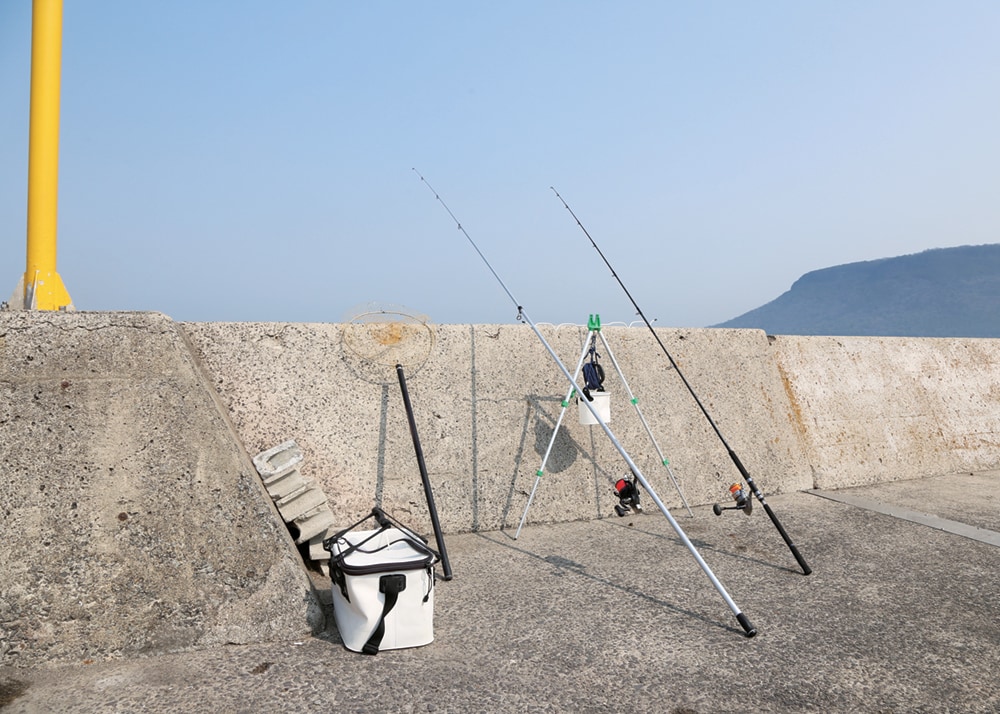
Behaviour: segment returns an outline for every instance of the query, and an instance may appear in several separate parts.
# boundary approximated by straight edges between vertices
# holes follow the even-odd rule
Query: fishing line
[[[649,484],[642,473],[590,401],[582,400],[618,452],[626,462],[635,476],[663,514],[678,537],[693,556],[700,567],[735,616],[747,637],[754,637],[758,632],[742,612],[709,567],[691,541]],[[584,392],[555,352],[504,283],[458,219],[440,196],[419,172],[414,168],[413,170],[441,204],[517,308],[517,320],[526,324],[530,327],[561,371],[578,393]]]
[[[550,187],[587,237],[631,302],[639,315],[656,340],[660,347],[726,450],[729,456],[754,495],[760,502],[805,575],[811,574],[811,569],[799,552],[767,502],[751,476],[734,451],[728,444],[714,421],[683,374],[656,332],[627,288],[593,238],[567,203],[554,187]],[[721,508],[715,514],[720,514]]]

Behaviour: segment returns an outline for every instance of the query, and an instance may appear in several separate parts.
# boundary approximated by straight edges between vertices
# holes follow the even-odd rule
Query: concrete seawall
[[[0,313],[0,461],[5,477],[0,490],[5,548],[0,555],[0,663],[22,665],[179,650],[213,644],[300,636],[321,626],[316,598],[294,545],[248,458],[290,438],[304,451],[302,473],[323,488],[338,522],[348,526],[378,503],[418,530],[429,532],[429,520],[394,364],[402,364],[441,521],[446,533],[516,528],[570,386],[528,326],[517,325],[179,323],[154,313]],[[726,440],[767,495],[816,487],[825,489],[1000,467],[1000,361],[995,340],[769,337],[759,330],[657,329],[659,335]],[[740,479],[724,446],[646,328],[604,327],[602,332],[691,506],[724,500],[728,484]],[[612,484],[628,467],[599,427],[580,425],[574,401],[565,413],[527,522],[538,523],[614,517]],[[612,406],[610,427],[663,500],[680,517],[681,502],[607,354],[600,350]],[[540,330],[572,372],[588,328],[541,326]]]
[[[44,313],[0,312],[0,501],[3,547],[0,551],[0,663],[21,666],[91,660],[306,635],[322,626],[322,611],[296,549],[173,321],[161,315],[144,313]]]
[[[390,511],[426,527],[426,507],[394,364],[403,365],[425,457],[445,532],[517,527],[570,384],[529,327],[518,325],[434,326],[432,340],[419,331],[402,335],[379,325],[183,324],[249,450],[261,450],[293,437],[307,455],[302,471],[322,485],[336,510],[347,521],[369,508],[377,495]],[[772,492],[812,487],[811,474],[767,336],[758,331],[661,330],[669,350],[741,460]],[[738,476],[725,449],[647,330],[605,326],[603,335],[690,504],[719,500]],[[580,425],[575,398],[564,417],[529,516],[532,523],[613,516],[612,484],[629,469],[600,427]],[[612,405],[611,429],[669,507],[681,506],[680,500],[608,356],[601,355]],[[584,327],[539,328],[571,372],[575,369],[588,330]],[[364,362],[350,347],[361,342],[373,357]],[[353,337],[344,331],[369,330],[371,339]]]
[[[993,339],[940,339],[860,337],[780,337],[774,338],[776,365],[784,382],[816,488],[830,489],[924,477],[938,474],[995,469],[1000,459],[1000,341]]]

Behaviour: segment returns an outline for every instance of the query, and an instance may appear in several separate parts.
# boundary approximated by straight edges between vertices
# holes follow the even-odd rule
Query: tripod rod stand
[[[634,408],[662,463],[665,467],[689,515],[693,518],[693,513],[669,465],[669,461],[662,452],[638,404],[638,400],[632,391],[610,347],[601,330],[600,315],[590,315],[588,322],[588,333],[573,376],[574,383],[579,376],[585,359],[595,339],[600,339],[625,389]],[[514,537],[518,538],[523,527],[540,482],[567,409],[576,387],[571,387],[565,398],[561,403],[561,409],[540,466],[536,473],[536,478]]]

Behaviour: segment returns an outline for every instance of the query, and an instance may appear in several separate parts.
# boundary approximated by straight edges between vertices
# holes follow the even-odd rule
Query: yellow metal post
[[[69,295],[56,269],[59,129],[63,0],[33,0],[31,75],[26,272],[22,280],[23,308],[43,310],[74,309]]]

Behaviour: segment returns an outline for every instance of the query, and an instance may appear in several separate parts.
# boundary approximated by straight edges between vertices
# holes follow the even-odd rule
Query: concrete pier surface
[[[750,517],[734,511],[717,518],[706,505],[674,517],[735,602],[759,630],[755,638],[744,637],[736,619],[665,518],[648,503],[644,514],[559,524],[529,525],[515,541],[507,530],[446,535],[455,579],[437,582],[434,642],[427,646],[363,656],[344,649],[334,627],[316,635],[55,667],[0,667],[0,698],[4,712],[472,712],[910,712],[1000,712],[1000,547],[990,541],[1000,528],[997,506],[1000,471],[948,475],[827,491],[785,493],[767,500],[814,571],[805,577],[759,504]],[[972,534],[962,535],[907,518],[915,512],[937,518],[937,525],[969,525]]]

